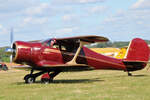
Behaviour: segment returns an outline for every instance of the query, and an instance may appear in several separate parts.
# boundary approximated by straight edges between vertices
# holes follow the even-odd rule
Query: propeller
[[[10,46],[9,47],[5,49],[5,53],[9,55],[10,55],[10,68],[12,65],[12,54],[16,51],[13,50],[12,46],[14,39],[14,35],[13,28],[11,28],[10,33]]]
[[[14,39],[13,28],[11,28],[10,35],[10,43],[11,47],[12,48],[12,44]],[[11,53],[10,59],[10,63],[12,63],[12,55]],[[12,51],[10,52],[13,52],[13,49],[10,50]]]

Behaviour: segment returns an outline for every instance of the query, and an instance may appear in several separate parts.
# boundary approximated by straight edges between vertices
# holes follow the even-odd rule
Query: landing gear
[[[25,83],[26,83],[30,84],[35,82],[36,78],[46,72],[44,71],[37,73],[33,74],[34,70],[32,69],[30,74],[28,74],[24,77]]]
[[[128,76],[132,76],[132,73],[128,72]]]
[[[41,81],[42,83],[46,84],[50,83],[50,79],[46,78],[42,78]]]
[[[42,83],[48,84],[48,83],[53,82],[53,79],[56,75],[58,75],[61,71],[58,71],[58,70],[50,73],[50,72],[48,72],[46,73],[46,71],[43,71],[38,73],[33,74],[34,70],[32,69],[30,74],[28,74],[24,77],[25,83],[31,84],[31,83],[34,83],[37,77],[41,75],[42,75],[41,80]],[[44,73],[45,73],[45,74]],[[43,75],[42,74],[43,74]]]
[[[54,78],[50,77],[49,73],[46,73],[42,75],[41,80],[42,83],[47,84],[53,81],[53,79]]]
[[[49,73],[49,72],[45,74],[43,74],[41,78],[41,82],[47,84],[53,82],[54,77],[60,73],[62,71],[55,71],[51,73]]]
[[[30,84],[35,82],[35,77],[31,74],[29,74],[24,77],[25,83],[26,83]]]

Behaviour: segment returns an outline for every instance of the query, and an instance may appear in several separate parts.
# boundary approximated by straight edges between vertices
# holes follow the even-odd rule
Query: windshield
[[[42,43],[46,43],[46,42],[51,40],[50,37],[49,39],[45,39],[40,41]]]
[[[52,39],[48,39],[40,41],[42,44],[47,46],[51,46],[51,43]]]

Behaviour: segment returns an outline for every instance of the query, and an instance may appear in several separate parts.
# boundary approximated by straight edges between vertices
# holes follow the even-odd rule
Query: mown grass
[[[55,78],[54,83],[48,84],[41,84],[40,81],[40,76],[37,80],[36,83],[32,84],[25,84],[23,78],[25,75],[29,73],[30,72],[22,71],[10,70],[7,72],[0,72],[0,100],[150,100],[150,72],[145,69],[140,71],[134,72],[132,77],[128,77],[126,72],[118,71],[109,71],[103,70],[79,72],[70,72],[62,73]]]

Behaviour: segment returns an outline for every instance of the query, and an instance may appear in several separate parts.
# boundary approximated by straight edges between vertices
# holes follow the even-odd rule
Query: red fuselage
[[[71,50],[64,47],[57,46],[57,45],[55,46],[47,41],[42,43],[38,42],[37,43],[31,42],[26,42],[16,41],[13,45],[13,49],[15,50],[13,53],[13,61],[17,63],[25,63],[33,67],[38,68],[43,68],[43,65],[51,66],[55,65],[59,65],[64,64],[68,62],[72,59],[75,54],[77,48],[74,48]],[[122,61],[124,60],[120,59],[117,59],[99,54],[85,47],[83,47],[77,59],[77,63],[81,64],[85,64],[89,66],[90,68],[99,69],[112,69],[117,70],[132,71],[141,69],[145,67],[146,65],[145,63],[141,63],[140,62],[141,66],[137,68],[139,69],[135,68],[137,66],[132,66],[133,68],[128,69],[127,64]]]

